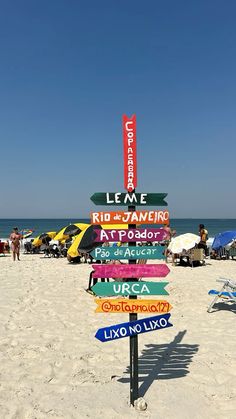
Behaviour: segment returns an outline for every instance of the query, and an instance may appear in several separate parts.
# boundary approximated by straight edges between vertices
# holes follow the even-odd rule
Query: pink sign
[[[99,229],[95,229],[95,233],[98,234],[94,240],[96,242],[134,242],[141,241],[139,242],[154,241],[160,241],[165,240],[166,236],[166,231],[163,229],[152,228],[154,229],[118,229],[120,230],[112,229],[103,230]]]
[[[170,271],[167,265],[163,264],[142,264],[144,265],[138,264],[122,264],[118,265],[116,264],[110,265],[94,264],[92,266],[94,270],[93,274],[93,278],[130,278],[153,277],[166,277]]]

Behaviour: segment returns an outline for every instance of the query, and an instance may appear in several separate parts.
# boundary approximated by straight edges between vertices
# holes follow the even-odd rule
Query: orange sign
[[[127,211],[105,212],[93,212],[90,214],[91,218],[91,224],[95,225],[102,224],[118,224],[116,223],[123,224],[164,224],[169,222],[169,212],[166,210],[158,210],[154,211],[135,211],[131,212]]]
[[[110,298],[108,299],[95,298],[95,302],[96,302],[98,306],[94,312],[101,313],[121,313],[119,312],[128,313],[165,313],[169,312],[172,308],[171,304],[167,301],[163,300],[153,300],[149,299],[131,300],[125,298],[113,299]]]

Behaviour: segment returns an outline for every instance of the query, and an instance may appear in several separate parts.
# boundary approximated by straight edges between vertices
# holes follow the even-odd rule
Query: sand
[[[167,298],[173,306],[171,320],[174,326],[164,330],[139,335],[140,377],[140,394],[148,404],[147,410],[141,413],[129,406],[129,338],[103,343],[94,338],[95,331],[100,327],[128,321],[128,314],[97,314],[93,297],[84,291],[87,286],[91,266],[86,264],[76,265],[68,264],[66,259],[48,259],[40,255],[22,255],[20,262],[13,262],[10,256],[0,257],[0,346],[1,350],[0,375],[0,419],[91,418],[154,418],[159,419],[236,418],[236,352],[235,305],[221,304],[211,315],[206,312],[212,297],[208,295],[208,289],[219,288],[216,279],[223,276],[235,279],[236,263],[232,261],[220,261],[208,260],[205,267],[170,267],[168,290],[170,294]]]

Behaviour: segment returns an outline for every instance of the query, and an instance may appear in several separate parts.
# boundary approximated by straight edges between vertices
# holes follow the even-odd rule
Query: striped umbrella
[[[78,256],[79,252],[83,252],[87,253],[91,252],[94,248],[100,246],[101,244],[102,243],[94,242],[94,240],[96,236],[94,230],[95,229],[124,229],[128,228],[128,225],[124,225],[118,224],[116,225],[90,225],[84,230],[74,238],[74,240],[72,244],[68,250],[68,255],[72,257],[73,258]]]
[[[55,238],[55,237],[57,233],[55,232],[46,232],[41,234],[33,240],[32,245],[35,246],[41,246],[42,244],[42,240],[47,237],[51,238],[51,239]]]
[[[34,231],[35,230],[29,229],[22,229],[19,233],[21,234],[23,238],[27,238],[31,236]]]
[[[89,224],[83,223],[73,223],[75,224],[71,224],[63,228],[58,232],[54,238],[54,240],[56,240],[60,241],[65,240],[72,236],[78,235],[78,234],[89,226]]]

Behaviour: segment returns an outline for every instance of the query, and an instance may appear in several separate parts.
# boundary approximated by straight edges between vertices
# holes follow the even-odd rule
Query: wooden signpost
[[[135,300],[131,300],[126,298],[114,299],[109,298],[107,299],[102,299],[98,298],[94,300],[98,306],[94,312],[101,313],[121,313],[119,312],[128,313],[139,313],[143,314],[143,313],[147,314],[152,313],[166,313],[170,311],[172,307],[168,301],[164,300],[153,300],[149,299]]]
[[[93,194],[90,198],[95,205],[108,205],[121,206],[128,205],[151,206],[166,206],[168,205],[164,198],[168,195],[165,193],[139,193],[133,192],[129,193],[113,192],[102,192]]]
[[[118,265],[94,264],[92,266],[94,270],[93,274],[93,278],[122,278],[127,279],[131,278],[156,277],[166,277],[170,271],[166,264],[140,264],[129,266],[131,265],[124,264]]]
[[[169,322],[170,314],[168,313],[166,314],[160,315],[152,317],[142,319],[130,322],[118,324],[108,327],[98,329],[96,333],[95,337],[102,342],[118,339],[130,336],[136,336],[141,333],[144,333],[169,327],[174,326]]]
[[[124,246],[124,247],[119,246],[117,247],[98,247],[93,250],[90,254],[95,260],[115,260],[132,259],[136,260],[137,259],[163,259],[163,251],[164,253],[163,247],[159,246],[140,246],[131,248],[131,247]]]
[[[95,225],[106,224],[165,224],[169,222],[169,213],[167,210],[161,211],[163,210],[155,210],[151,211],[127,211],[105,212],[91,212],[91,224]]]
[[[168,282],[137,282],[109,282],[107,283],[103,282],[97,283],[91,288],[97,296],[121,296],[119,295],[126,296],[130,296],[165,295],[169,295],[165,288],[168,284]]]
[[[94,229],[96,236],[94,240],[96,242],[136,242],[138,241],[143,242],[152,241],[150,242],[157,241],[161,241],[165,240],[166,236],[166,232],[163,228],[156,229],[158,228],[146,229],[148,228],[132,229],[118,229],[120,230],[112,229],[107,229],[105,230],[101,229],[99,230],[95,228]]]
[[[92,256],[99,260],[114,259],[128,259],[128,264],[93,265],[93,278],[122,278],[122,282],[97,283],[92,289],[96,295],[101,297],[118,296],[129,297],[116,299],[109,298],[101,299],[95,299],[97,306],[96,312],[103,313],[129,313],[129,322],[98,329],[95,337],[102,342],[128,337],[130,341],[130,402],[133,406],[135,401],[139,398],[138,385],[139,380],[138,373],[138,334],[155,331],[173,326],[169,321],[171,306],[169,302],[164,300],[138,299],[136,296],[169,295],[165,288],[168,282],[139,282],[138,278],[149,277],[166,277],[170,269],[164,264],[136,264],[136,259],[160,259],[163,250],[154,246],[136,246],[136,241],[160,241],[165,239],[165,231],[161,229],[137,229],[135,225],[156,224],[169,224],[169,214],[168,210],[136,211],[135,205],[144,206],[166,206],[166,193],[137,193],[135,189],[137,185],[136,138],[136,115],[129,118],[124,114],[123,119],[124,176],[124,187],[127,192],[102,192],[93,194],[90,199],[97,205],[107,205],[120,206],[128,205],[128,211],[98,212],[91,212],[91,224],[96,225],[128,224],[128,230],[124,228],[119,231],[114,229],[96,231],[96,242],[109,242],[115,241],[123,243],[128,241],[128,247],[99,247],[92,251]],[[138,320],[137,313],[161,313],[163,314]]]

